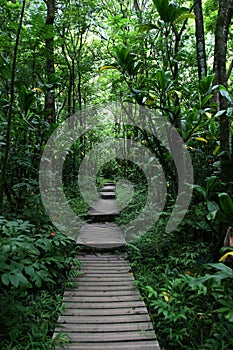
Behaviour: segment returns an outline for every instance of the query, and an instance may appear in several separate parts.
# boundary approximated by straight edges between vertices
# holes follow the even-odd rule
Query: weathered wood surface
[[[115,199],[115,192],[109,191],[110,192],[103,191],[99,193],[101,194],[100,195],[102,199]]]
[[[104,184],[104,188],[106,186],[114,186],[116,185],[112,182],[107,182]]]
[[[92,222],[113,222],[115,219],[119,214],[119,210],[115,199],[99,199],[95,205],[88,211],[87,218],[89,220]]]
[[[96,349],[100,350],[104,349],[113,350],[144,350],[151,349],[158,350],[160,349],[145,305],[134,285],[134,279],[130,269],[129,263],[120,255],[106,253],[104,254],[95,254],[79,255],[78,258],[82,261],[81,275],[73,279],[77,286],[71,290],[67,290],[64,295],[63,301],[66,306],[65,311],[58,321],[59,322],[54,335],[58,332],[65,332],[72,342],[63,349],[72,350],[89,350]],[[56,350],[62,349],[57,345]]]
[[[82,245],[88,246],[94,248],[110,248],[124,246],[126,242],[121,230],[118,226],[113,223],[94,223],[92,224],[87,224],[82,227],[79,233],[77,240],[77,244]]]
[[[115,215],[119,214],[119,210],[115,199],[106,199],[108,200],[103,199],[99,199],[95,205],[89,210],[88,215],[92,216],[97,215],[105,215],[103,216],[110,215]]]
[[[101,190],[101,192],[115,192],[115,185],[105,185]]]

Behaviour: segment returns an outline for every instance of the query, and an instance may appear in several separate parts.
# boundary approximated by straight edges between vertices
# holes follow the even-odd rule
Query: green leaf
[[[25,267],[25,272],[31,277],[34,275],[35,271],[33,267],[32,266],[29,266]]]
[[[227,112],[225,110],[221,110],[219,111],[213,116],[218,117],[224,114],[225,113]]]
[[[10,282],[9,273],[6,273],[1,276],[1,281],[2,279],[3,284],[8,286]]]
[[[186,13],[176,18],[173,22],[175,24],[176,24],[186,19],[195,19],[195,15],[191,13]]]
[[[219,89],[221,96],[222,96],[231,104],[233,104],[233,98],[224,86],[220,86]]]
[[[150,23],[145,24],[139,25],[135,28],[138,28],[138,30],[140,33],[145,32],[147,32],[153,29],[159,29],[158,26],[154,25],[156,24]]]
[[[210,94],[210,93],[212,90],[212,86],[215,75],[213,74],[211,75],[209,75],[205,77],[200,81],[199,85],[199,89],[202,94]]]
[[[219,208],[218,204],[214,201],[209,201],[208,199],[207,203],[207,207],[210,212],[213,212],[219,210]]]
[[[205,188],[202,187],[198,185],[194,185],[192,186],[195,191],[200,194],[204,197],[205,200],[207,196],[207,193],[205,189]]]
[[[199,278],[193,278],[190,283],[190,286],[195,286],[213,278],[213,276],[209,274],[208,274],[204,276]]]
[[[158,70],[156,74],[156,79],[161,90],[164,91],[166,90],[167,84],[167,78],[164,70],[160,69],[162,70]]]
[[[216,216],[220,209],[217,203],[216,202],[207,200],[207,206],[209,213],[208,212],[207,219],[210,220],[215,220]]]
[[[225,273],[227,277],[233,277],[233,270],[229,267],[225,265],[222,263],[211,263],[207,264],[207,265],[212,267],[218,270],[219,271],[223,272]]]
[[[202,109],[205,105],[213,96],[214,95],[210,94],[206,96],[202,99],[201,104]]]
[[[215,176],[210,176],[212,177],[208,177],[206,180],[206,184],[207,194],[208,198],[211,198],[213,188],[217,185],[217,177]]]
[[[223,193],[219,193],[218,195],[221,207],[224,213],[231,218],[233,218],[233,203],[232,199],[229,194],[228,194],[224,192]]]
[[[10,274],[9,277],[11,283],[14,287],[18,287],[20,283],[20,279],[19,274]]]

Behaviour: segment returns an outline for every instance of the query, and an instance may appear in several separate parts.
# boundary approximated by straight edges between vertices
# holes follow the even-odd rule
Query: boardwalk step
[[[101,194],[100,195],[102,199],[115,199],[115,192],[112,192],[108,191],[110,192],[103,191],[99,193]]]
[[[70,338],[72,342],[77,342],[81,343],[92,342],[96,343],[97,342],[121,341],[138,340],[143,340],[154,339],[154,333],[155,332],[146,330],[140,331],[135,331],[127,332],[123,331],[115,332],[105,332],[103,328],[101,332],[85,333],[81,333],[75,332],[69,333],[69,338]]]
[[[130,323],[126,322],[118,323],[108,323],[110,324],[103,323],[95,324],[97,323],[91,324],[75,324],[62,325],[60,329],[64,332],[70,331],[69,332],[85,333],[92,332],[97,332],[101,333],[104,329],[104,332],[117,332],[122,331],[120,332],[135,331],[144,331],[153,330],[152,326],[151,328],[151,324],[146,321],[144,322],[138,322],[134,323],[130,322]]]
[[[111,323],[128,322],[126,318],[125,316],[135,315],[139,316],[140,315],[146,315],[146,320],[141,317],[136,320],[137,321],[139,320],[143,322],[149,320],[147,310],[145,306],[135,306],[135,305],[131,308],[128,307],[116,309],[104,309],[100,310],[94,309],[84,309],[68,308],[67,306],[63,314],[60,319],[62,322],[63,316],[92,316],[91,320],[88,317],[85,319],[91,321],[92,324],[94,320],[94,316],[96,317],[98,316],[99,321],[106,324],[107,323]],[[129,321],[134,322],[133,316],[132,318],[131,316]],[[116,316],[124,316],[125,318],[116,318]],[[103,316],[108,316],[108,317],[103,319]],[[77,323],[78,321],[79,320],[75,320],[75,322]],[[117,320],[118,322],[115,321]]]
[[[85,224],[80,230],[77,240],[77,245],[84,245],[89,247],[100,248],[109,248],[125,246],[126,242],[121,230],[118,226],[112,223],[96,223],[92,224]],[[102,213],[101,216],[101,221],[103,218]]]
[[[146,341],[128,342],[124,342],[120,341],[122,342],[110,342],[106,343],[98,342],[97,344],[93,343],[84,343],[69,345],[68,345],[62,349],[66,350],[117,350],[160,350],[159,346],[157,342],[152,343],[151,341]],[[59,349],[61,348],[57,348],[55,349]]]
[[[113,185],[105,185],[101,190],[101,192],[115,192],[115,186]]]

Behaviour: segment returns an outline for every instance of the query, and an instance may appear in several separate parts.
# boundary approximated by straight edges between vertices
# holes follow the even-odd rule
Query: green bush
[[[136,278],[136,283],[148,307],[161,348],[168,350],[189,350],[193,349],[208,350],[233,349],[233,341],[231,335],[233,331],[233,304],[232,300],[233,276],[233,270],[221,263],[209,263],[214,247],[214,240],[207,230],[207,225],[204,218],[205,213],[196,217],[197,207],[193,206],[179,227],[173,232],[166,235],[165,230],[168,213],[163,213],[158,221],[151,230],[140,237],[132,243],[128,244],[127,254]]]
[[[56,339],[52,339],[52,333],[56,323],[58,315],[61,313],[61,303],[63,292],[67,282],[72,266],[79,267],[79,262],[75,257],[77,250],[75,243],[72,239],[57,232],[54,232],[52,227],[46,226],[38,233],[35,226],[26,221],[19,220],[9,221],[0,216],[0,229],[1,233],[0,246],[0,269],[1,273],[0,288],[0,306],[1,322],[0,348],[5,349],[15,349],[19,350],[32,349],[45,350],[54,348]],[[61,334],[61,341],[64,341]]]

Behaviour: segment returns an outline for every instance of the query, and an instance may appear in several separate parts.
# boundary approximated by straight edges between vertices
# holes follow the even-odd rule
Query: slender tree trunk
[[[194,0],[194,7],[195,19],[196,27],[195,31],[196,39],[197,62],[198,68],[198,73],[199,81],[207,75],[207,71],[206,54],[205,47],[204,26],[203,20],[202,5],[202,0]]]
[[[53,86],[55,74],[54,57],[54,36],[52,32],[51,35],[45,40],[46,52],[46,65],[47,83]],[[49,88],[45,97],[45,103],[46,119],[49,123],[53,123],[56,122],[55,107],[55,92],[53,87]],[[55,17],[55,0],[49,0],[45,1],[47,8],[46,26],[48,26],[48,31],[52,31],[53,26]]]
[[[216,20],[215,41],[214,64],[213,70],[215,74],[215,84],[220,84],[227,87],[227,79],[228,81],[226,65],[227,45],[229,29],[231,21],[233,14],[233,0],[219,0],[219,7],[217,21]],[[232,174],[233,174],[230,144],[229,118],[225,113],[220,116],[220,143],[221,151],[224,153],[221,159],[221,176],[222,180],[228,182],[232,181]],[[226,110],[227,106],[227,102],[219,92],[216,96],[216,101],[218,105],[218,110]]]
[[[14,100],[15,82],[15,78],[17,58],[18,49],[21,30],[22,28],[23,19],[25,10],[26,0],[23,0],[22,5],[18,28],[16,36],[16,40],[14,48],[11,73],[10,95],[10,99],[8,112],[7,116],[8,118],[7,122],[6,137],[6,141],[3,159],[2,167],[2,171],[0,187],[0,209],[2,209],[3,205],[4,190],[5,192],[6,190],[6,182],[7,172],[8,160],[10,149],[11,135],[12,113]]]

